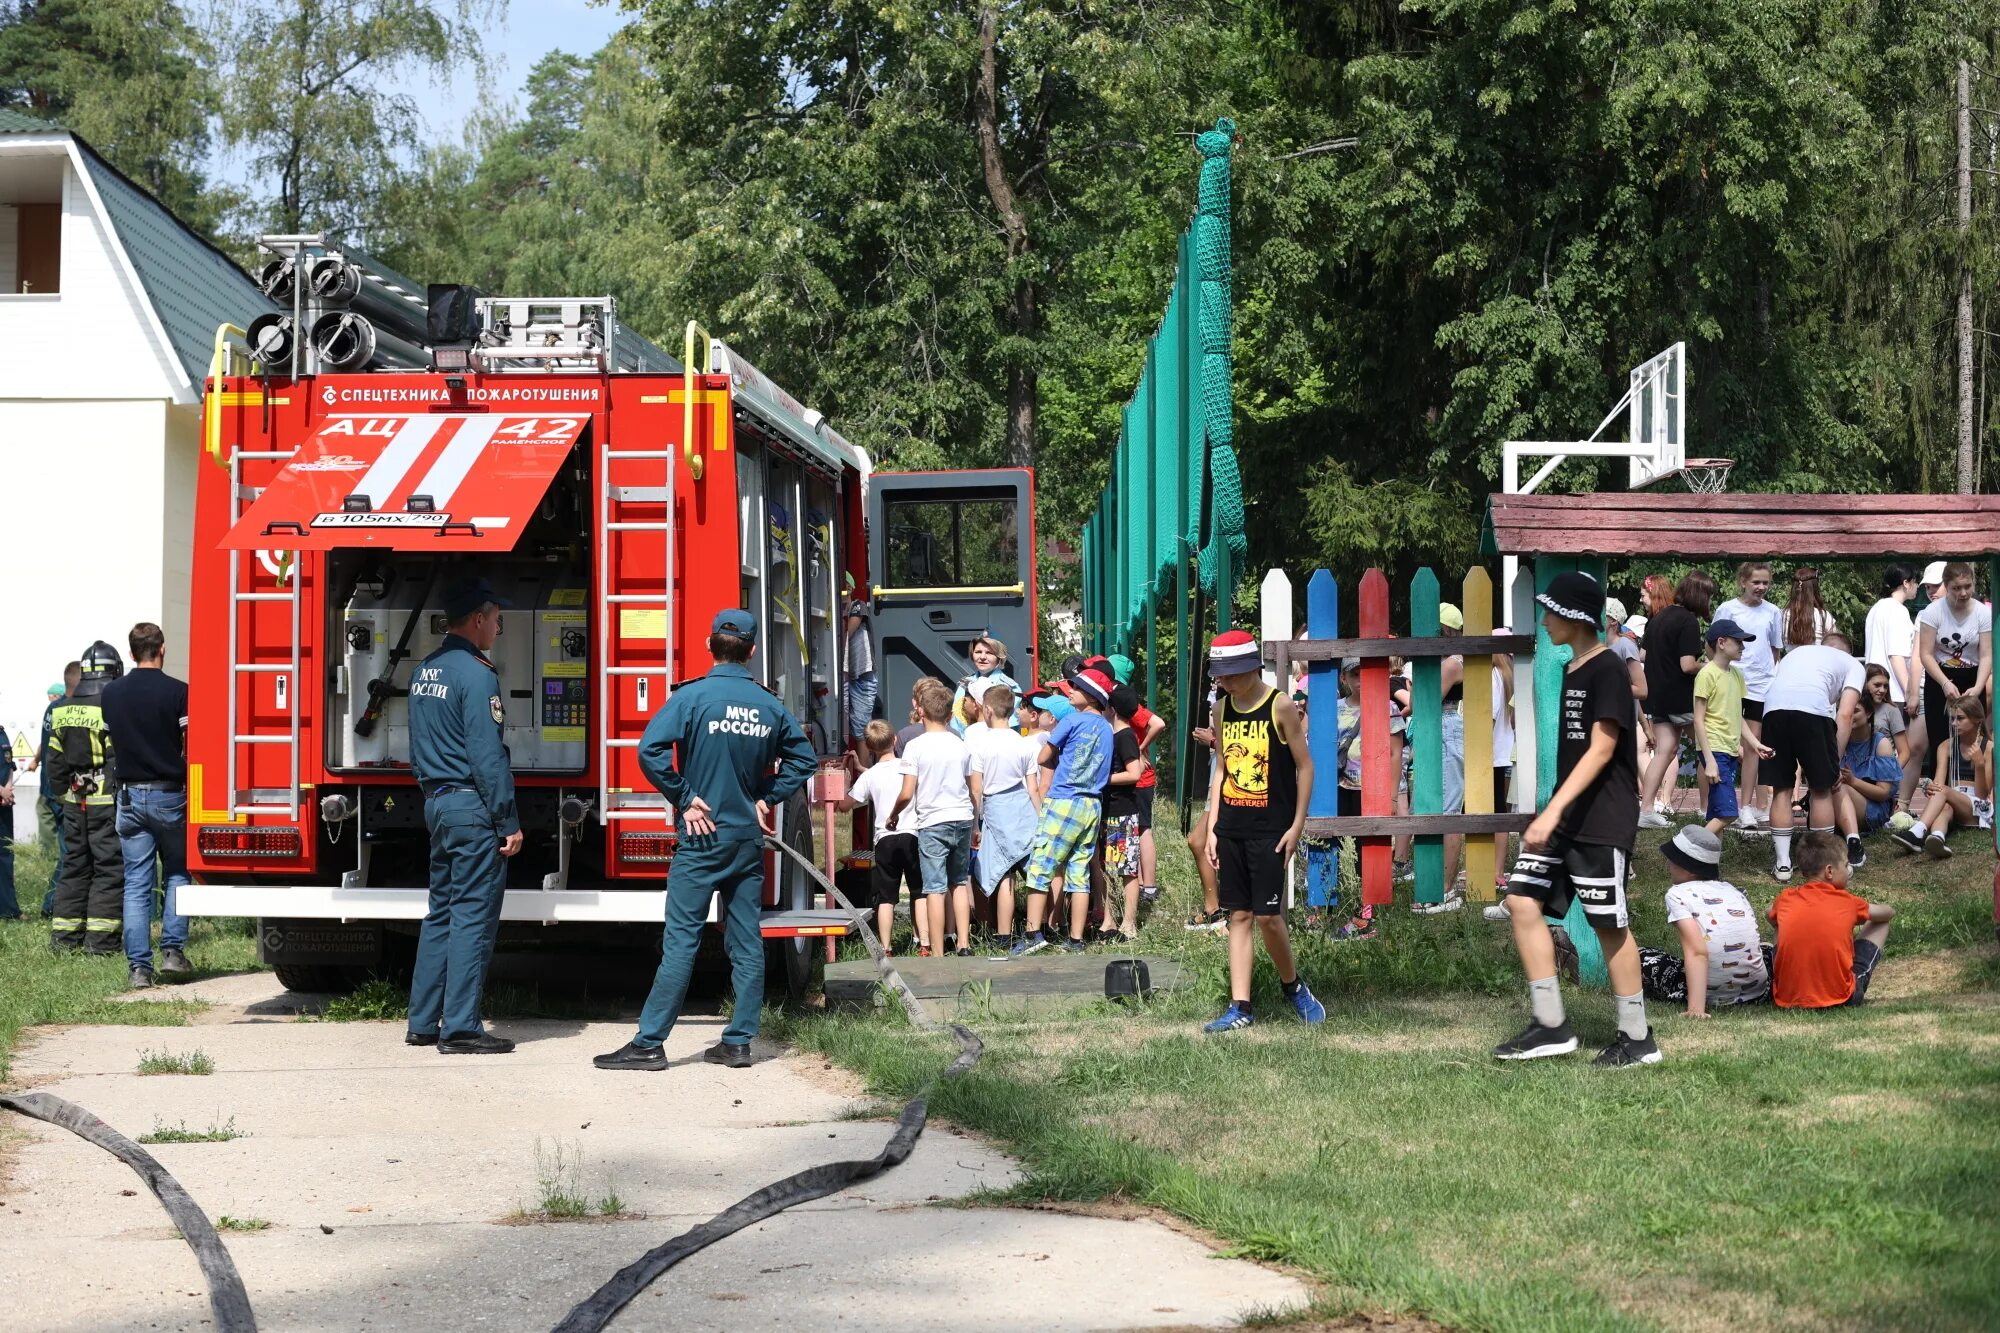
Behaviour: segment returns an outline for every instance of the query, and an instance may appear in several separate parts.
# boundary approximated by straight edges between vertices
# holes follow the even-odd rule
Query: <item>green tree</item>
[[[272,197],[256,201],[254,216],[259,228],[294,233],[309,229],[366,237],[382,215],[384,196],[400,174],[399,155],[421,149],[421,117],[414,97],[388,91],[384,81],[391,73],[415,68],[440,81],[455,77],[479,79],[484,72],[481,30],[496,10],[494,0],[259,0],[244,7],[219,10],[220,44],[233,53],[225,84],[223,133],[230,146],[247,152],[251,166],[275,187]]]
[[[201,166],[210,145],[210,121],[219,104],[211,47],[172,0],[0,0],[0,104],[42,115],[82,136],[102,155],[197,230],[211,231],[227,198],[210,192]]]

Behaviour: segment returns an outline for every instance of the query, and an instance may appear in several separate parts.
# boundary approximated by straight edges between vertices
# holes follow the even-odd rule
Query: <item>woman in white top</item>
[[[1992,621],[1990,608],[1975,598],[1975,571],[1969,563],[1952,562],[1942,569],[1944,597],[1931,603],[1917,618],[1919,661],[1924,674],[1923,711],[1931,751],[1935,754],[1951,735],[1950,708],[1962,694],[1984,695],[1990,681],[1992,666]]]

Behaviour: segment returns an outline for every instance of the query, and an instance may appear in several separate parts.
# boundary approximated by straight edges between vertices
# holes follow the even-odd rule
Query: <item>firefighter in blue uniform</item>
[[[443,600],[448,632],[440,646],[415,669],[409,691],[410,758],[425,799],[425,820],[430,840],[429,897],[413,974],[406,1044],[434,1045],[444,1054],[497,1054],[512,1051],[513,1042],[484,1031],[479,1006],[504,900],[506,862],[523,844],[509,755],[503,743],[504,704],[496,670],[487,656],[500,634],[501,610],[508,606],[482,577],[449,587]]]
[[[661,962],[634,1039],[616,1052],[595,1058],[597,1068],[663,1071],[667,1066],[664,1044],[679,1014],[712,895],[718,893],[735,998],[729,1025],[703,1059],[737,1069],[751,1064],[750,1043],[758,1031],[764,992],[764,955],[760,918],[764,882],[762,835],[775,829],[775,810],[812,776],[816,756],[799,723],[746,667],[755,648],[757,623],[748,611],[732,608],[716,615],[707,645],[716,665],[705,677],[675,686],[667,703],[648,725],[638,750],[642,771],[677,810],[679,841],[668,876]]]

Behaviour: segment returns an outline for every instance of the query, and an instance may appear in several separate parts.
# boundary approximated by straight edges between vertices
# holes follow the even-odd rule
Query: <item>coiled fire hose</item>
[[[634,1297],[672,1267],[719,1240],[796,1205],[827,1196],[892,1169],[908,1158],[925,1126],[932,1083],[907,1102],[887,1143],[873,1158],[819,1164],[769,1184],[705,1222],[644,1253],[569,1312],[553,1333],[600,1333]],[[0,1094],[0,1107],[65,1128],[131,1166],[158,1199],[195,1254],[206,1279],[216,1333],[256,1333],[256,1320],[240,1274],[202,1209],[155,1157],[84,1108],[50,1093]],[[959,1077],[979,1062],[984,1043],[962,1024],[942,1025],[931,1019],[882,947],[866,918],[802,853],[768,836],[765,844],[796,862],[849,912],[876,963],[884,985],[897,996],[912,1024],[927,1032],[950,1031],[960,1043],[960,1053],[938,1080]]]
[[[925,1126],[932,1083],[907,1103],[884,1149],[873,1158],[813,1166],[764,1187],[709,1220],[654,1248],[621,1270],[557,1324],[553,1333],[598,1333],[639,1293],[673,1266],[719,1240],[793,1206],[821,1198],[893,1168],[908,1158]],[[929,1033],[947,1030],[930,1017],[884,951],[866,918],[804,855],[776,839],[766,837],[766,845],[792,859],[850,912],[885,984],[897,995],[913,1025]],[[966,1027],[953,1023],[948,1029],[960,1042],[960,1055],[940,1074],[940,1081],[961,1076],[979,1061],[984,1043]]]

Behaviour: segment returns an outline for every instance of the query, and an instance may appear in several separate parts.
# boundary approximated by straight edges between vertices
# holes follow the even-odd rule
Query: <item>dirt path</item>
[[[626,1261],[763,1184],[819,1160],[873,1155],[888,1131],[882,1123],[842,1119],[860,1104],[808,1057],[771,1051],[750,1071],[727,1071],[698,1062],[721,1020],[693,1018],[674,1034],[667,1074],[611,1074],[591,1069],[588,1057],[621,1044],[630,1025],[532,1021],[497,1026],[522,1044],[512,1057],[446,1057],[401,1045],[399,1025],[301,1023],[268,973],[201,983],[213,1007],[191,1028],[89,1026],[49,1032],[26,1044],[13,1076],[86,1106],[126,1134],[230,1124],[243,1138],[151,1148],[210,1215],[269,1222],[260,1232],[224,1233],[265,1330],[546,1328]],[[1250,1312],[1302,1305],[1308,1294],[1299,1281],[1243,1262],[1217,1260],[1196,1241],[1151,1221],[1002,1209],[939,1209],[922,1205],[1015,1180],[1016,1165],[985,1143],[933,1128],[905,1166],[874,1182],[802,1207],[725,1241],[665,1276],[613,1327],[678,1329],[1090,1329],[1230,1326]],[[209,1313],[194,1257],[128,1169],[69,1134],[8,1114],[16,1143],[0,1193],[0,1304],[11,1327],[56,1330],[203,1329]],[[559,1148],[580,1163],[580,1189],[594,1202],[614,1192],[628,1218],[526,1225],[511,1215],[540,1206],[537,1160]],[[200,1051],[214,1060],[210,1076],[137,1076],[141,1053]]]

